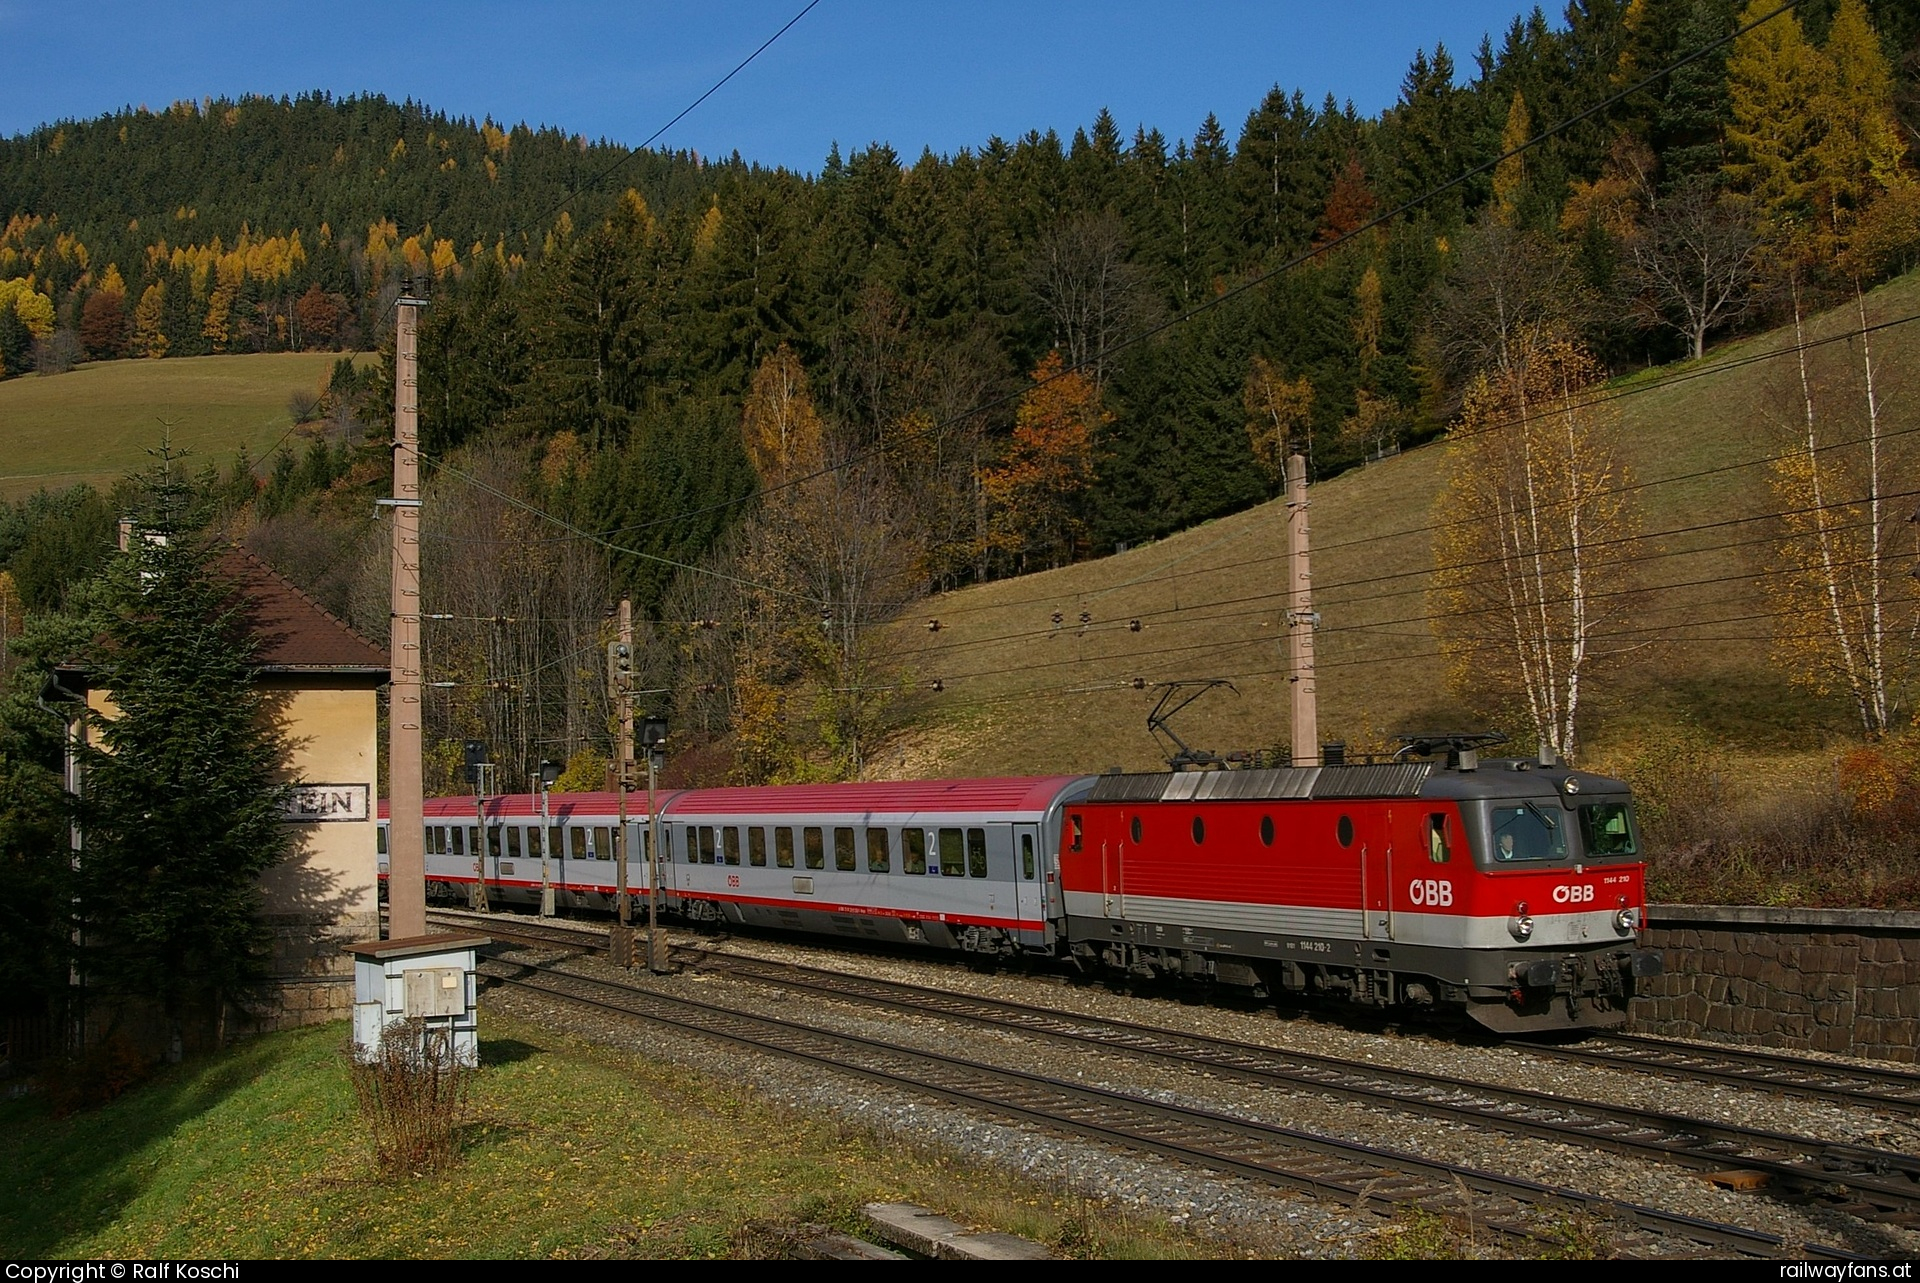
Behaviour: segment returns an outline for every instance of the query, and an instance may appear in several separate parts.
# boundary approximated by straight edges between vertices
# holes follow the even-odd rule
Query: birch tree
[[[1894,446],[1905,446],[1909,434],[1888,432],[1886,374],[1876,360],[1864,297],[1856,293],[1857,332],[1847,345],[1848,367],[1841,378],[1823,377],[1810,360],[1797,290],[1795,297],[1796,378],[1783,400],[1780,426],[1792,443],[1773,465],[1772,488],[1781,512],[1777,572],[1767,580],[1776,616],[1774,654],[1793,683],[1821,694],[1844,693],[1868,737],[1887,733],[1908,700],[1918,615],[1911,582],[1913,489],[1899,480],[1913,475],[1911,457],[1894,458]]]
[[[1434,624],[1454,689],[1490,712],[1520,716],[1540,743],[1571,761],[1577,750],[1580,707],[1594,664],[1611,653],[1606,629],[1626,611],[1630,592],[1628,552],[1638,521],[1623,489],[1627,475],[1617,456],[1615,418],[1590,399],[1603,374],[1598,362],[1571,340],[1553,339],[1529,351],[1511,375],[1480,375],[1471,386],[1451,435],[1449,484],[1438,500]]]

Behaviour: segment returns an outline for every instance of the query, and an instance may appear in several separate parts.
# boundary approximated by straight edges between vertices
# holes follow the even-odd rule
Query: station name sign
[[[283,811],[283,819],[294,822],[341,822],[364,821],[370,818],[370,790],[367,784],[302,784],[292,787]]]

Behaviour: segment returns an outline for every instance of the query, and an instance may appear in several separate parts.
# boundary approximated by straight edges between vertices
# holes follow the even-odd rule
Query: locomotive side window
[[[1196,815],[1192,821],[1191,829],[1193,842],[1196,846],[1204,843],[1205,837],[1205,827],[1203,819]]]
[[[850,827],[836,827],[834,831],[835,865],[837,871],[854,871],[856,867],[856,852],[854,830]]]
[[[1582,832],[1588,854],[1596,856],[1636,855],[1636,845],[1629,817],[1629,808],[1623,803],[1595,803],[1580,806],[1579,810]]]
[[[614,853],[611,828],[607,826],[599,826],[594,828],[593,833],[594,853],[596,858],[607,860],[612,859]]]
[[[803,829],[803,842],[805,854],[805,864],[808,869],[819,870],[825,868],[823,828],[810,826]]]
[[[1349,848],[1353,845],[1355,834],[1354,826],[1350,816],[1343,815],[1337,820],[1336,835],[1340,845],[1344,848]]]
[[[740,829],[736,826],[725,826],[722,830],[724,862],[729,865],[738,866],[741,861]]]
[[[747,829],[749,864],[753,867],[765,867],[767,859],[765,829],[755,826]]]
[[[697,835],[700,864],[716,864],[716,839],[714,826],[698,826]]]
[[[1130,832],[1132,841],[1136,844],[1141,843],[1143,830],[1141,820],[1137,815],[1131,819]]]
[[[1263,845],[1271,847],[1275,839],[1275,826],[1272,816],[1263,816],[1260,825],[1260,839]]]
[[[1450,859],[1450,850],[1445,813],[1436,813],[1428,815],[1428,844],[1431,863],[1447,863]]]
[[[916,828],[909,828],[902,831],[903,863],[903,872],[912,875],[926,874],[926,835],[924,830]]]
[[[1033,835],[1024,833],[1021,836],[1021,853],[1022,873],[1024,880],[1034,880],[1036,873],[1036,866]]]
[[[988,867],[986,837],[984,829],[970,827],[967,831],[968,872],[971,877],[984,878],[988,876]]]
[[[775,831],[775,850],[777,867],[790,869],[794,867],[794,849],[793,830],[789,827],[777,827]]]
[[[938,831],[939,861],[940,873],[944,876],[960,877],[965,875],[965,854],[962,831],[956,828],[943,828]]]
[[[867,860],[868,871],[875,873],[887,873],[891,871],[891,855],[888,830],[871,827],[866,830]]]
[[[1070,851],[1078,852],[1083,849],[1084,836],[1082,815],[1077,814],[1070,815],[1071,833]]]
[[[1499,862],[1563,859],[1567,855],[1564,835],[1555,817],[1530,804],[1491,807],[1491,830],[1493,858]]]

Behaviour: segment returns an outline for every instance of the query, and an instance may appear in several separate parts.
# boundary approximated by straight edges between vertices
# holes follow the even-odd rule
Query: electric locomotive
[[[1538,759],[1479,760],[1470,737],[1415,739],[1395,762],[1247,770],[678,790],[660,795],[662,907],[684,918],[999,955],[1053,958],[1143,976],[1181,976],[1266,994],[1291,993],[1385,1008],[1459,1012],[1500,1033],[1619,1025],[1638,980],[1660,973],[1660,955],[1640,946],[1646,899],[1631,799],[1625,783]],[[432,799],[426,807],[429,894],[592,909],[616,904],[613,794],[566,794],[522,797]],[[642,899],[650,886],[649,829],[643,816],[629,821],[627,894]]]

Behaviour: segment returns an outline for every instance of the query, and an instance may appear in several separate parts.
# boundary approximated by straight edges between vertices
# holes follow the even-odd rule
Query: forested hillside
[[[1280,89],[1197,122],[1117,122],[1104,111],[1066,136],[1047,127],[948,156],[903,157],[883,143],[834,150],[811,176],[682,154],[638,155],[549,131],[457,120],[373,98],[215,101],[51,125],[0,144],[0,369],[58,371],[78,360],[386,344],[399,281],[432,288],[421,339],[423,440],[435,475],[429,558],[446,623],[431,646],[451,686],[437,730],[446,746],[478,733],[526,758],[548,739],[597,744],[605,734],[591,661],[604,602],[627,590],[655,625],[650,674],[686,727],[730,744],[717,769],[743,779],[855,771],[894,707],[876,629],[927,592],[1073,562],[1246,508],[1275,494],[1285,455],[1303,452],[1317,480],[1442,433],[1462,414],[1483,428],[1528,410],[1550,349],[1562,396],[1840,301],[1920,260],[1920,10],[1893,0],[1811,0],[1775,17],[1772,0],[1575,0],[1557,22],[1535,12],[1460,61],[1443,48],[1413,55],[1398,104],[1374,118]],[[206,480],[222,519],[342,611],[378,629],[377,572],[356,580],[367,493],[379,476],[391,380],[347,368],[256,502],[240,477]],[[95,510],[50,496],[16,510],[13,531]]]

